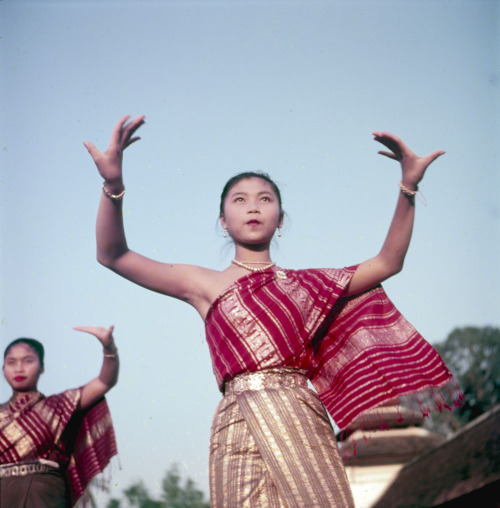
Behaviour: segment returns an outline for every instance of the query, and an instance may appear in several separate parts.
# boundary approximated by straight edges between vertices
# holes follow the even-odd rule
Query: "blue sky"
[[[46,394],[81,385],[98,373],[102,352],[96,340],[71,330],[77,324],[114,324],[122,362],[120,383],[108,396],[117,432],[122,470],[113,475],[113,492],[116,496],[135,479],[143,478],[153,494],[170,463],[179,462],[182,470],[208,492],[207,471],[210,422],[219,396],[212,372],[201,320],[195,311],[184,304],[147,291],[117,277],[95,262],[94,223],[102,182],[82,142],[88,139],[104,150],[115,122],[124,114],[146,114],[141,141],[125,151],[125,228],[131,248],[161,261],[193,263],[223,270],[233,254],[216,226],[220,192],[226,180],[236,172],[259,169],[269,172],[281,187],[287,218],[282,238],[276,240],[272,255],[279,265],[290,268],[348,266],[375,255],[382,243],[398,196],[399,166],[378,154],[370,132],[385,129],[400,136],[415,152],[423,155],[439,148],[448,152],[430,168],[421,187],[428,206],[418,205],[415,232],[403,272],[384,285],[399,309],[431,343],[444,340],[453,327],[499,325],[499,251],[498,146],[499,66],[498,1],[467,0],[331,1],[24,1],[3,0],[0,4],[1,104],[0,144],[1,276],[1,345],[19,336],[34,336],[46,343],[47,363],[39,388]],[[8,384],[0,380],[1,400],[9,398]]]

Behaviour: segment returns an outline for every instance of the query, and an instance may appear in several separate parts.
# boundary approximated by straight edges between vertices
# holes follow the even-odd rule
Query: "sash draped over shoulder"
[[[86,411],[77,411],[81,395],[81,388],[66,391],[60,394],[47,397],[38,392],[30,393],[16,401],[11,401],[0,409],[0,465],[29,463],[44,459],[58,463],[62,471],[67,476],[72,506],[84,493],[85,489],[92,478],[103,471],[117,451],[114,430],[105,398]]]
[[[405,400],[426,415],[432,410],[461,404],[463,397],[451,373],[435,350],[400,313],[380,285],[355,297],[342,297],[356,269],[354,265],[343,269],[321,269],[287,270],[276,267],[249,274],[237,280],[214,301],[207,314],[205,328],[216,380],[220,389],[224,391],[224,383],[238,374],[272,368],[290,367],[305,370],[321,400],[340,429],[344,429],[355,419],[367,411],[387,403]]]

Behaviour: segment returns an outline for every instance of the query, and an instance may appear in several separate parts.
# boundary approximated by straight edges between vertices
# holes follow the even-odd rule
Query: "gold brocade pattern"
[[[350,489],[332,428],[325,410],[316,393],[307,388],[307,379],[297,371],[291,373],[274,369],[236,376],[228,385],[226,395],[218,406],[212,427],[210,454],[210,481],[212,506],[218,508],[281,508],[332,507],[346,508],[354,506]]]
[[[13,464],[19,466],[29,464],[37,464],[43,459],[55,462],[60,466],[58,474],[62,478],[63,497],[66,491],[71,499],[71,505],[64,502],[64,506],[73,506],[83,494],[91,479],[103,471],[117,451],[113,427],[107,404],[104,398],[89,409],[78,411],[78,405],[81,395],[81,387],[48,397],[36,392],[30,393],[20,399],[8,403],[0,407],[0,465]],[[11,479],[28,478],[26,495],[40,495],[44,490],[44,482],[49,480],[55,473],[51,471],[20,476],[10,476],[7,482],[2,479],[0,506],[18,506],[11,503],[20,487]],[[26,506],[55,506],[54,504],[46,503],[42,497],[35,497],[36,501],[27,503]],[[34,489],[35,477],[43,480]],[[25,506],[23,496],[20,506]],[[50,485],[51,492],[56,488]]]
[[[223,305],[231,319],[231,324],[239,332],[241,339],[246,345],[248,353],[254,358],[255,362],[263,368],[269,367],[278,361],[282,363],[283,359],[273,341],[271,340],[268,332],[261,322],[258,315],[254,309],[250,309],[244,306],[238,299],[229,297]],[[229,348],[232,345],[228,344]]]
[[[0,463],[4,463],[28,461],[40,457],[58,461],[59,455],[54,455],[58,449],[54,444],[59,442],[67,422],[77,407],[82,392],[78,389],[65,391],[65,396],[56,403],[52,402],[53,398],[46,399],[38,392],[29,393],[19,401],[11,401],[0,410],[0,443],[2,447],[0,455]]]
[[[110,417],[106,417],[94,423],[92,427],[92,432],[86,433],[83,438],[76,445],[74,451],[79,452],[88,448],[94,445],[98,440],[102,439],[105,435],[110,433],[113,428],[112,421]]]

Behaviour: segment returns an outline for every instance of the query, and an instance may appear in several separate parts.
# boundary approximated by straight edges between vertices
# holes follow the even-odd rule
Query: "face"
[[[10,348],[5,358],[3,367],[5,378],[13,390],[19,392],[24,392],[36,389],[37,385],[38,379],[43,370],[41,367],[39,358],[35,351],[29,346],[23,343],[19,343]]]
[[[278,199],[271,185],[266,181],[257,177],[253,177],[240,180],[231,187],[224,201],[224,214],[220,219],[222,227],[227,230],[229,234],[235,242],[249,245],[270,242],[275,232],[277,227],[281,227],[282,217]]]

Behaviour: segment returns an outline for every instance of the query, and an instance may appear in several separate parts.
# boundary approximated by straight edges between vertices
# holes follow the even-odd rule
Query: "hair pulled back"
[[[35,352],[39,359],[40,365],[43,369],[44,363],[44,348],[42,343],[35,339],[22,337],[14,340],[7,346],[4,352],[4,360],[12,347],[19,344],[25,344],[29,346]]]
[[[254,178],[259,178],[269,183],[277,197],[280,209],[280,213],[283,213],[282,208],[282,203],[280,190],[274,181],[270,177],[267,173],[258,171],[251,171],[247,172],[243,172],[235,175],[228,180],[225,185],[222,191],[220,201],[220,216],[224,216],[224,201],[228,193],[233,186],[240,181],[245,179]]]

